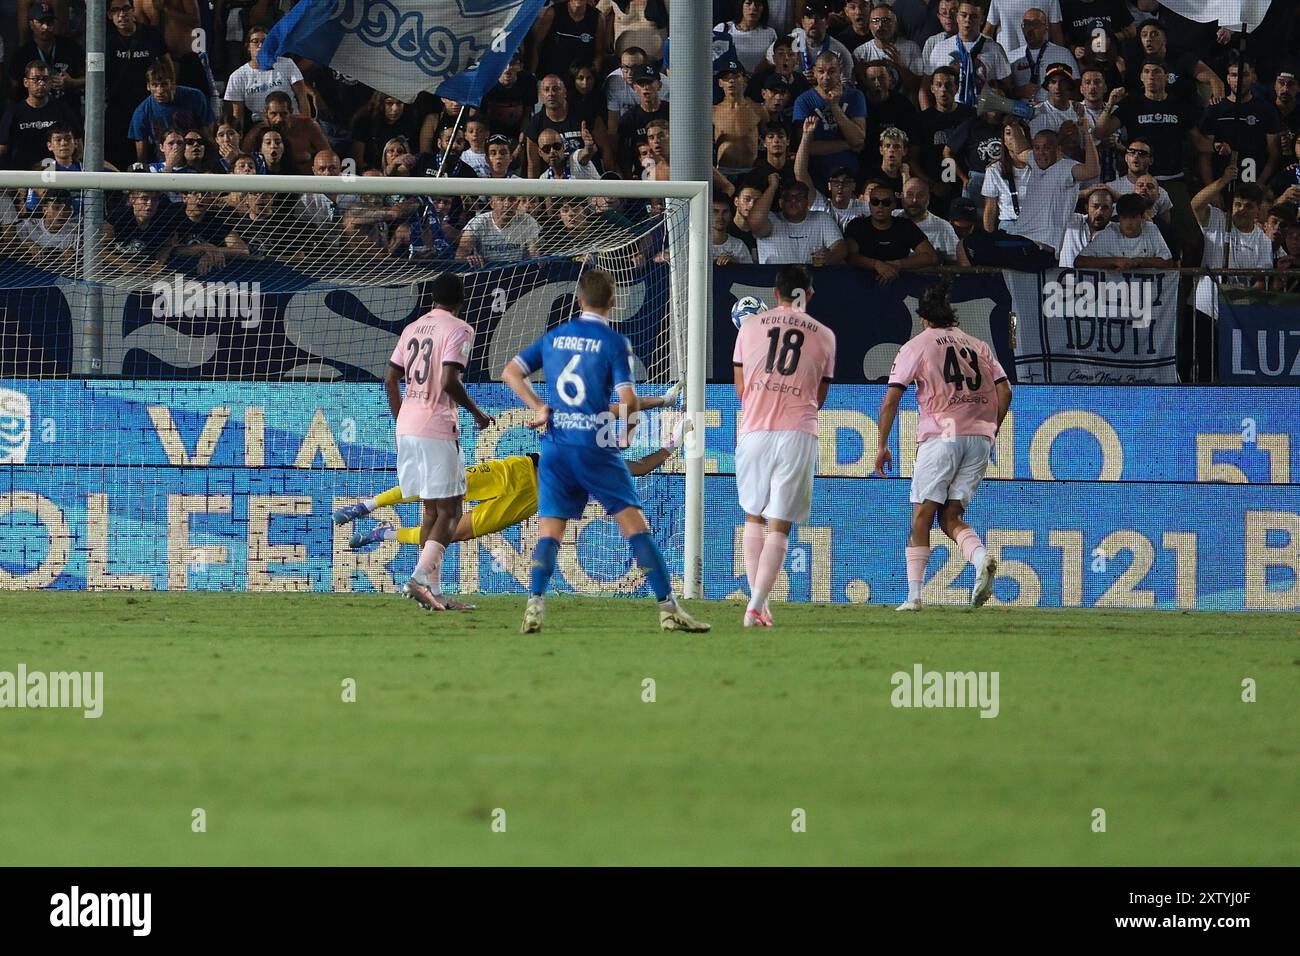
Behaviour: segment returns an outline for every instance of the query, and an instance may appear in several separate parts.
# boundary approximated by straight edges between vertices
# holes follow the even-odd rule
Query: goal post
[[[9,306],[0,320],[0,353],[8,351],[0,379],[63,378],[98,380],[144,379],[190,383],[372,381],[381,376],[394,340],[391,324],[395,315],[409,315],[426,281],[450,268],[464,275],[466,286],[491,281],[499,287],[477,289],[518,304],[493,321],[522,320],[511,336],[495,335],[492,347],[476,338],[477,365],[494,380],[510,354],[560,319],[565,306],[538,286],[537,268],[557,266],[572,278],[594,265],[611,270],[629,299],[667,303],[661,329],[654,326],[651,306],[639,310],[631,337],[640,365],[638,378],[655,387],[685,378],[685,411],[697,426],[683,448],[684,483],[680,570],[685,597],[701,597],[704,481],[703,437],[710,315],[706,314],[711,277],[709,183],[668,181],[477,179],[399,177],[66,172],[0,172],[0,196],[19,216],[0,215],[0,285],[13,293],[25,284],[58,286],[62,311],[73,315],[72,368],[53,365],[32,323],[14,322]],[[312,315],[290,308],[277,318],[285,334],[266,355],[239,355],[199,323],[109,330],[105,321],[124,300],[167,288],[174,271],[150,257],[153,247],[121,249],[112,234],[89,233],[87,217],[77,218],[87,196],[101,196],[105,222],[130,211],[136,195],[170,194],[170,203],[153,200],[178,217],[189,197],[203,195],[226,214],[226,203],[291,210],[293,227],[258,232],[252,211],[239,221],[254,233],[236,254],[208,259],[185,274],[197,284],[220,286],[232,277],[271,276],[267,294],[306,290],[341,301],[315,331]],[[515,261],[456,258],[455,243],[434,250],[417,244],[440,232],[437,209],[453,204],[461,217],[448,235],[462,236],[472,218],[490,216],[496,198],[518,200],[510,216],[533,212],[540,223],[526,256]],[[305,225],[303,198],[329,197],[330,217],[339,216],[344,197],[353,215],[347,230]],[[335,350],[356,347],[355,359],[327,365],[313,360],[320,335],[328,335]],[[68,223],[42,221],[47,193],[73,208]],[[386,245],[378,252],[355,237],[370,228],[383,228]],[[386,338],[373,333],[377,323],[365,310],[375,305],[389,314]],[[178,453],[198,459],[205,438],[185,437],[193,450]],[[115,463],[89,460],[71,463],[86,470]],[[257,342],[264,329],[245,331],[241,342]],[[631,221],[616,210],[617,203],[638,213]],[[402,248],[399,224],[410,224]],[[401,210],[386,221],[375,212]],[[292,282],[281,275],[286,264],[292,266]],[[178,300],[186,281],[175,278]]]

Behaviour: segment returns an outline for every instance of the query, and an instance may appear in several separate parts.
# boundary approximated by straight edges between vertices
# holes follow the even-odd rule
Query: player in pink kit
[[[493,422],[467,393],[461,377],[469,363],[475,334],[471,326],[456,316],[465,299],[461,278],[445,272],[434,280],[431,287],[435,308],[403,328],[385,377],[385,390],[396,424],[398,481],[403,497],[420,497],[422,504],[421,551],[414,573],[401,592],[427,610],[471,609],[440,594],[441,560],[460,520],[466,485],[464,456],[459,441],[457,406],[465,407],[481,430]],[[407,385],[404,399],[398,384],[405,378]]]
[[[926,291],[916,308],[925,328],[903,345],[895,359],[880,410],[876,473],[884,476],[893,461],[887,445],[901,397],[911,383],[916,382],[918,406],[917,451],[911,489],[914,512],[906,558],[908,598],[897,610],[919,611],[925,570],[930,556],[930,532],[937,513],[941,530],[957,543],[977,573],[970,604],[980,608],[991,596],[997,563],[987,552],[975,530],[962,517],[985,473],[995,437],[1010,406],[1012,394],[1007,377],[990,346],[958,329],[955,315],[948,300],[949,282],[943,281]]]
[[[736,391],[743,411],[735,455],[739,502],[746,515],[742,544],[751,598],[743,621],[745,627],[774,626],[767,598],[784,563],[791,526],[808,520],[811,508],[813,482],[818,456],[818,415],[833,376],[836,348],[835,334],[804,311],[814,292],[808,268],[792,264],[781,269],[776,278],[777,307],[746,319],[740,328],[733,355]]]

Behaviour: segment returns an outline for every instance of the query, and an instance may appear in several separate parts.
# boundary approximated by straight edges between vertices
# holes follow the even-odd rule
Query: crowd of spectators
[[[1105,261],[1120,269],[1172,265],[1290,268],[1300,253],[1300,172],[1296,0],[1273,0],[1264,24],[1241,42],[1231,23],[1194,23],[1153,0],[714,0],[697,6],[713,20],[714,261],[848,265],[888,283],[902,271],[949,264],[1027,268]],[[412,176],[666,179],[671,170],[668,4],[685,0],[558,0],[548,6],[516,57],[476,110],[428,93],[408,104],[318,63],[290,55],[262,71],[257,54],[289,0],[214,0],[219,41],[196,55],[197,0],[109,0],[106,128],[109,169]],[[598,224],[633,222],[645,211],[614,202],[427,202],[310,194],[280,213],[320,228],[336,224],[344,248],[401,256],[455,256],[474,263],[533,253],[550,228],[581,236]],[[0,119],[0,162],[10,168],[79,169],[85,68],[73,1],[21,2],[20,45],[7,62],[9,103]],[[139,233],[145,222],[196,212],[234,225],[229,236],[210,229],[200,259],[240,254],[268,212],[247,194],[212,198],[206,211],[132,197],[112,219],[114,232]],[[52,212],[37,193],[0,212],[46,250],[59,250],[76,200],[62,195]]]

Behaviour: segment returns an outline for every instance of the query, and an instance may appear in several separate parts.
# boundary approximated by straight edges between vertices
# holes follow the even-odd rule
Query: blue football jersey
[[[621,386],[634,385],[631,344],[625,336],[614,330],[600,317],[585,313],[551,330],[517,355],[515,360],[527,374],[544,367],[548,387],[551,415],[545,438],[560,444],[590,448],[604,447],[597,441],[602,428],[612,422],[609,409],[611,395]],[[606,449],[617,454],[617,446]]]

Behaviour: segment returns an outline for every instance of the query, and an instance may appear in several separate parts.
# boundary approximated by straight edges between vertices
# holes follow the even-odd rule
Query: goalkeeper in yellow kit
[[[467,541],[506,529],[532,517],[538,512],[537,453],[485,461],[466,469],[467,487],[465,501],[474,504],[462,514],[452,541]],[[685,433],[694,428],[688,418],[683,418],[658,451],[627,463],[632,476],[639,477],[657,469],[680,448]],[[371,529],[354,532],[348,544],[355,551],[385,540],[395,539],[404,544],[419,545],[420,527],[399,528],[383,521]],[[371,499],[360,501],[334,511],[334,524],[346,524],[368,515],[378,508],[415,500],[402,497],[400,488],[394,487]],[[660,399],[649,398],[642,401],[670,405],[675,403],[681,386],[676,386]]]

